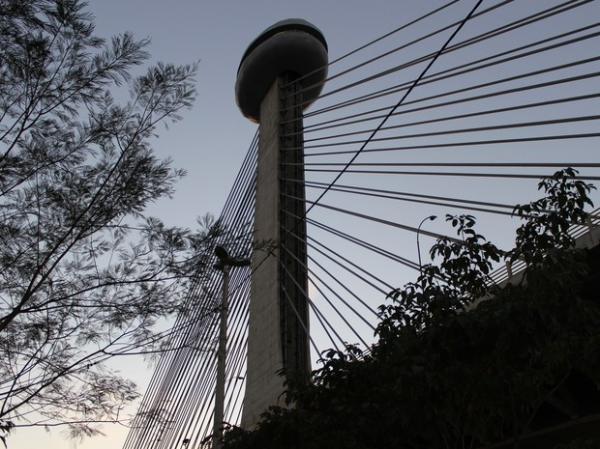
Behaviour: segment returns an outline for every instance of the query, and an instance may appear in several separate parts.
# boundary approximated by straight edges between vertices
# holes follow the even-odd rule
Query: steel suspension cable
[[[343,192],[348,193],[366,196],[397,200],[407,202],[411,202],[419,204],[435,205],[438,206],[456,208],[462,210],[466,210],[497,214],[508,216],[513,216],[512,210],[514,207],[506,205],[506,208],[512,211],[505,211],[467,205],[461,204],[446,203],[433,201],[415,199],[413,198],[405,198],[386,194],[376,193],[360,190],[349,190],[341,188],[339,186],[331,189],[333,191]],[[321,189],[324,187],[316,186],[307,186],[314,188]]]
[[[444,102],[435,104],[398,111],[393,114],[393,116],[406,114],[420,111],[436,109],[442,107],[505,95],[554,86],[567,83],[575,82],[598,77],[600,72],[596,71],[591,73],[567,77],[545,82],[498,91]],[[408,106],[425,102],[436,99],[485,88],[500,84],[506,83],[573,67],[599,61],[600,57],[592,57],[576,61],[557,65],[487,82],[472,85],[462,88],[456,89],[406,102],[405,101],[404,106]],[[389,109],[389,107],[381,107],[361,113],[353,114],[349,116],[322,122],[321,124],[325,124],[338,122],[347,118],[353,118],[384,111]],[[383,116],[371,117],[368,119],[374,119],[386,116],[382,115]],[[354,104],[346,104],[341,107],[351,106]],[[407,90],[403,88],[397,91],[402,91]],[[346,125],[352,122],[345,122]]]
[[[396,110],[404,101],[412,91],[418,84],[420,80],[427,72],[458,33],[480,5],[483,0],[477,0],[476,4],[465,18],[461,22],[437,53],[429,62],[420,75],[393,108],[388,113],[386,117],[380,123],[370,136],[355,153],[347,164],[336,176],[330,184],[309,207],[304,215],[305,215],[326,195],[329,190],[339,179],[366,147],[372,138],[374,138],[379,129],[384,126],[387,121]]]
[[[240,324],[237,323],[244,323],[243,314],[241,319],[236,320],[236,312],[242,312],[243,308],[236,307],[237,303],[236,297],[240,297],[240,295],[236,296],[232,302],[232,314],[231,318],[233,323],[235,323],[230,326],[234,328]],[[205,382],[205,387],[200,391],[206,391],[210,392],[209,384],[211,386],[212,378],[208,375],[208,382]],[[191,370],[193,378],[194,377],[200,378],[205,377],[206,379],[206,370],[205,370],[203,375],[201,371],[198,375],[194,376],[194,373],[198,373],[196,369]],[[194,385],[187,384],[191,386],[185,387],[184,391],[188,391]],[[209,370],[212,370],[212,364],[208,364],[206,369]],[[190,405],[190,401],[188,399],[187,403],[187,407],[191,406]],[[236,339],[238,338],[234,332],[233,338]],[[212,359],[214,360],[215,356],[213,355]],[[202,395],[197,399],[201,399]],[[243,299],[243,292],[241,296]],[[195,391],[198,391],[197,387]],[[232,280],[235,281],[234,277]],[[179,406],[174,407],[178,408]],[[238,275],[241,276],[243,275]],[[242,327],[243,329],[243,324]]]
[[[280,266],[286,275],[301,292],[305,298],[310,307],[318,318],[321,325],[324,329],[329,328],[340,341],[340,343],[344,344],[344,342],[335,329],[318,308],[309,296],[305,288],[299,284],[295,278],[289,271],[281,261]],[[332,343],[337,349],[338,347],[333,338],[332,340],[331,334],[325,330]],[[290,254],[292,253],[283,245],[281,249]],[[288,295],[289,304],[292,304],[291,300]],[[321,351],[317,351],[317,354],[321,355]],[[299,320],[301,320],[298,314],[297,316]],[[316,351],[316,345],[314,345],[315,349]],[[283,287],[284,291],[285,287]],[[326,323],[326,327],[324,323]]]
[[[244,172],[244,168],[245,164],[242,166],[242,170],[241,168],[240,173],[243,173]],[[223,210],[226,212],[227,212],[227,207]],[[229,201],[226,202],[226,207],[228,203],[229,205]],[[235,189],[232,189],[232,192],[235,192]],[[255,143],[256,141],[256,135],[255,137]],[[248,159],[249,158],[246,158],[246,162]],[[249,153],[251,153],[250,151]],[[251,147],[252,149],[252,146]],[[231,196],[230,197],[231,199]]]
[[[572,167],[589,168],[600,168],[600,163],[584,162],[556,162],[552,163],[540,162],[474,162],[417,162],[374,162],[370,163],[354,163],[353,166],[373,166],[377,167],[384,166],[386,167],[391,166],[395,167],[399,166],[404,167],[486,167],[495,167],[534,168],[563,168],[568,166]],[[345,164],[339,162],[327,163],[320,163],[285,163],[281,165],[325,166],[342,166]],[[288,181],[291,179],[287,178],[284,180]]]
[[[253,142],[241,170],[235,183],[233,188],[227,201],[226,200],[226,205],[224,209],[224,215],[228,212],[229,205],[232,199],[235,195],[237,182],[243,175],[246,170],[244,169],[249,166],[248,161],[254,159],[253,153],[255,153],[257,140],[258,135],[256,134]],[[146,398],[150,396],[147,391]],[[164,384],[164,380],[160,383]],[[254,172],[254,169],[249,171]],[[144,439],[143,434],[141,439]]]
[[[551,175],[537,174],[498,173],[482,173],[460,172],[438,172],[416,171],[370,170],[360,170],[352,169],[350,170],[346,170],[346,173],[378,175],[406,175],[429,176],[445,176],[468,177],[498,178],[521,179],[538,179],[550,176]],[[596,181],[600,180],[600,176],[582,176],[576,175],[574,179],[590,181]],[[339,173],[339,170],[325,169],[307,169],[306,172]]]
[[[301,317],[284,285],[282,285],[281,289],[286,299],[288,304],[291,308],[308,338],[313,348],[317,354],[321,354],[321,352],[314,341],[308,329],[307,325]],[[297,282],[294,277],[290,275],[283,263],[279,260],[279,265],[286,273],[291,279],[295,283]],[[307,297],[307,301],[310,307],[315,307],[311,300]]]
[[[447,3],[421,16],[406,23],[401,26],[374,39],[361,46],[346,53],[341,56],[334,59],[323,66],[295,79],[284,86],[287,87],[300,82],[309,77],[317,73],[319,73],[331,66],[365,49],[376,43],[381,41],[413,25],[418,23],[427,18],[432,16],[441,11],[459,2],[461,0],[452,0]]]
[[[454,115],[437,118],[421,120],[384,127],[380,131],[385,131],[393,129],[406,128],[422,125],[462,119],[502,113],[548,106],[600,98],[600,92],[590,94],[565,97],[551,100],[522,104],[513,106],[490,109],[469,113],[458,114]],[[355,135],[365,134],[373,131],[373,129],[362,130],[317,137],[309,139],[305,139],[305,143]],[[311,129],[305,132],[316,132],[348,125],[348,123],[343,123],[324,126],[325,127]],[[369,118],[353,122],[352,124],[374,120]]]
[[[410,231],[415,233],[419,232],[421,234],[436,238],[448,239],[457,243],[461,243],[461,240],[445,235],[425,230],[418,230],[417,228],[407,225],[379,218],[374,217],[356,212],[325,204],[314,201],[306,200],[306,202],[312,205],[321,207],[330,210],[353,216],[357,218],[361,218],[366,220],[375,222],[400,229]],[[283,194],[285,196],[294,199],[299,199],[292,195]]]
[[[306,217],[307,223],[315,226],[331,234],[369,250],[375,253],[383,256],[391,260],[413,269],[419,270],[417,263],[406,258],[400,256],[363,240],[359,238],[346,233],[319,222],[313,219]]]
[[[193,407],[203,400],[208,401],[213,400],[211,387],[216,377],[216,372],[213,368],[216,361],[216,354],[212,351],[210,357],[204,359],[204,363],[205,369],[200,371],[196,369],[191,369],[192,376],[198,379],[204,379],[204,383],[199,387],[195,384],[189,384],[182,393],[186,394],[186,403],[181,410],[180,405],[176,405],[172,408],[179,410],[180,417],[177,432],[179,434],[188,432],[190,427],[198,423],[196,416],[193,411],[202,413],[205,407]],[[234,346],[239,338],[240,332],[235,328],[243,330],[245,321],[243,313],[246,313],[243,308],[237,308],[233,307],[236,303],[232,302],[232,321],[234,324],[230,326],[234,329],[231,342]],[[174,436],[172,434],[169,440],[165,439],[163,445],[168,448]],[[241,319],[235,319],[236,310],[243,315]],[[190,401],[189,395],[190,389],[195,389]],[[243,293],[234,299],[244,296]],[[181,423],[182,417],[186,419]],[[214,320],[218,322],[216,315]]]
[[[535,22],[586,4],[595,0],[585,0],[575,3],[579,0],[569,0],[558,6],[559,7],[566,6],[564,10],[547,12],[553,10],[557,7],[553,7],[536,14],[498,28],[462,42],[446,49],[444,53],[452,52],[497,36],[504,33]],[[436,53],[434,52],[412,60],[355,82],[351,83],[322,95],[318,98],[321,98],[338,93],[388,75],[417,65],[434,57]],[[593,33],[592,35],[580,38],[545,48],[546,49],[533,50],[531,54],[537,53],[594,37],[597,34]],[[524,57],[527,55],[520,55],[506,59],[501,62],[494,62],[475,69],[470,69],[460,74],[505,62],[511,60]],[[441,73],[457,70],[462,67],[478,63],[490,59],[489,55],[488,57],[446,70]],[[306,114],[306,117],[310,117],[325,112],[338,105],[332,105]],[[519,50],[518,48],[509,51],[500,53],[494,57]],[[374,93],[359,97],[356,99],[365,100]],[[423,85],[440,80],[423,80]],[[445,78],[456,76],[459,74],[447,75]],[[383,90],[388,91],[397,87],[391,87]],[[429,78],[439,75],[439,73],[430,75]],[[530,44],[532,46],[539,45],[539,42]],[[410,86],[411,82],[401,84]],[[387,94],[399,92],[395,90],[392,92],[388,92]]]
[[[485,99],[549,87],[600,77],[600,71],[574,76],[523,86],[452,100],[395,112],[393,116],[428,110]],[[492,86],[565,69],[600,61],[600,56],[578,60],[528,72],[492,81],[473,85],[463,88],[452,90],[404,103],[404,106],[421,103],[427,101],[485,88]],[[386,106],[334,119],[324,121],[314,125],[306,125],[304,129],[309,129],[313,126],[321,126],[325,124],[338,123],[350,119],[357,119],[344,122],[338,126],[343,126],[373,120],[383,119],[387,115],[380,115],[369,117],[364,116],[390,110],[391,106]]]
[[[314,271],[310,270],[306,262],[301,261],[290,251],[286,248],[283,249],[294,258],[299,263],[306,269],[310,271],[323,285],[327,285],[329,290],[329,287]],[[356,330],[348,323],[346,319],[336,306],[330,301],[328,297],[320,292],[329,304],[352,331],[356,334]],[[351,306],[338,294],[331,289],[331,290],[338,299],[358,316],[360,317],[360,314]],[[357,337],[367,346],[368,346],[361,337],[357,333]],[[308,292],[306,292],[308,296]]]
[[[374,148],[363,150],[363,153],[368,153],[398,151],[408,151],[426,149],[463,147],[485,145],[495,145],[512,143],[536,142],[562,140],[587,139],[600,137],[600,133],[576,133],[572,134],[563,134],[536,136],[520,138],[493,139],[469,141],[415,145],[381,148]],[[351,154],[355,154],[355,150],[340,150],[338,151],[330,151],[305,154],[305,157],[316,157],[334,155]]]
[[[436,35],[452,29],[462,22],[459,20],[452,23],[386,52],[382,54],[344,70],[317,83],[301,88],[299,94],[313,89],[333,80],[392,54],[396,53]],[[397,66],[366,78],[363,80],[358,81],[320,95],[317,99],[326,97],[378,78],[395,72],[405,68],[403,63],[401,66]],[[504,0],[499,3],[477,13],[472,15],[471,20],[486,14],[513,2],[513,0]],[[423,62],[434,56],[435,52],[420,57],[416,63]],[[451,46],[446,49],[446,53],[453,50],[455,46]],[[579,1],[577,0],[568,0],[568,2]]]
[[[207,326],[206,330],[207,328],[207,330],[210,329],[211,326]],[[164,385],[163,383],[163,387],[164,389]],[[171,386],[168,384],[167,384],[167,385]],[[177,394],[174,395],[177,396]]]
[[[453,129],[441,131],[435,131],[419,133],[398,135],[367,139],[367,140],[355,140],[335,142],[324,143],[312,145],[307,145],[303,148],[309,149],[318,148],[324,148],[357,144],[363,144],[368,140],[370,142],[382,142],[427,137],[444,136],[456,134],[472,133],[489,131],[508,130],[520,128],[537,127],[542,127],[546,126],[600,120],[600,115],[587,115],[585,116],[567,117],[563,118],[523,122],[519,122],[497,125],[480,126],[476,127]],[[289,152],[298,148],[289,148]]]
[[[422,86],[450,79],[462,75],[509,62],[529,56],[597,37],[597,33],[593,33],[571,40],[539,49],[529,52],[516,55],[496,61],[477,66],[476,64],[500,57],[511,53],[574,34],[599,26],[598,21],[596,23],[548,38],[502,52],[483,58],[446,69],[424,77],[421,82]],[[312,116],[380,98],[400,92],[404,90],[412,83],[409,81],[398,84],[350,99],[312,112],[307,118]],[[389,109],[392,106],[388,106],[357,114],[352,115],[351,117],[369,114]],[[307,131],[315,127],[321,125],[319,123],[306,126]],[[343,119],[343,117],[335,120],[322,122],[327,123]],[[462,70],[466,67],[470,68]]]
[[[369,305],[334,276],[309,254],[308,259],[316,265],[339,285],[355,298],[359,302],[370,312],[376,317],[378,316],[377,312]],[[307,242],[307,245],[344,269],[360,279],[379,292],[387,295],[387,292],[379,288],[360,275],[348,268],[344,265],[312,244],[311,242]],[[356,315],[366,324],[372,327],[372,324],[361,314],[342,298],[338,296],[339,299]],[[337,256],[353,265],[354,267],[366,272],[366,271],[356,265],[321,243],[311,238],[308,238]],[[329,287],[308,265],[304,264],[302,265],[323,284]],[[392,290],[394,288],[372,274],[367,274],[387,286]],[[291,234],[300,241],[305,242],[301,237],[296,234]]]
[[[318,248],[311,243],[314,242],[318,244],[347,263],[368,275],[385,286],[393,290],[393,287],[386,282],[371,273],[366,273],[366,271],[358,266],[335,251],[319,242],[309,237],[310,242],[307,241],[308,246],[324,256],[343,269],[359,279],[380,293],[385,294],[390,292],[384,290],[339,261],[335,259]],[[345,289],[367,309],[377,317],[377,314],[369,305],[349,290],[345,286],[341,286]],[[308,255],[309,259],[325,271],[312,256]],[[291,234],[297,239],[301,238],[296,234]],[[297,217],[297,215],[289,214],[290,216]],[[357,243],[349,239],[345,239],[354,243]]]

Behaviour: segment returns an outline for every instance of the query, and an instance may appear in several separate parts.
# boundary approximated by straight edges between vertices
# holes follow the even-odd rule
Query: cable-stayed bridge
[[[221,214],[223,235],[218,243],[234,257],[252,258],[252,266],[231,267],[229,276],[225,376],[218,376],[218,352],[224,275],[222,269],[201,278],[188,295],[195,312],[179,317],[171,330],[169,348],[159,362],[124,448],[172,449],[201,447],[213,432],[217,378],[224,379],[224,423],[251,426],[266,405],[277,403],[283,383],[272,368],[279,364],[290,375],[304,376],[323,350],[354,342],[366,351],[372,342],[378,307],[390,291],[415,277],[432,241],[452,232],[444,222],[445,214],[476,214],[481,232],[502,247],[509,247],[518,220],[511,215],[515,205],[536,199],[539,179],[567,166],[576,168],[582,181],[599,181],[600,57],[600,6],[595,0],[529,2],[490,0],[478,1],[456,0],[444,3],[421,17],[411,17],[360,47],[326,61],[325,33],[300,20],[285,21],[267,30],[248,48],[238,72],[238,99],[242,113],[260,123]],[[519,267],[499,267],[494,278],[500,283]],[[587,233],[597,222],[573,230],[578,236]],[[597,244],[592,233],[588,245]]]

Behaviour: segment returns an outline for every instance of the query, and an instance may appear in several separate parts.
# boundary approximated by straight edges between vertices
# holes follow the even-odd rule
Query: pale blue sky
[[[183,121],[163,131],[156,143],[157,153],[173,158],[175,166],[185,168],[189,174],[179,185],[174,200],[161,202],[152,209],[152,213],[158,215],[172,225],[193,226],[195,218],[208,212],[218,214],[255,130],[255,126],[241,116],[234,102],[234,83],[239,60],[246,47],[258,33],[276,21],[291,17],[305,18],[320,28],[328,41],[331,56],[338,56],[444,3],[440,0],[305,0],[301,1],[279,0],[238,0],[234,1],[178,0],[90,0],[89,8],[96,17],[97,34],[105,38],[122,31],[131,31],[138,37],[151,37],[150,49],[153,61],[184,63],[200,60],[198,76],[198,100],[192,111],[185,112]],[[21,430],[9,441],[11,449],[116,449],[120,447],[126,434],[124,428],[105,426],[106,437],[94,438],[81,443],[65,440],[59,432],[46,433],[42,430]],[[143,384],[151,373],[139,360],[120,363],[121,368]],[[468,181],[456,188],[485,196],[496,195],[499,190],[492,184]],[[421,187],[441,195],[458,180],[444,177]],[[413,226],[430,213],[428,209],[411,209],[401,214],[406,223]],[[389,236],[414,259],[414,235],[406,237]],[[506,243],[506,236],[494,221],[486,218],[484,222]],[[590,147],[574,158],[599,160]],[[460,6],[465,13],[475,2],[465,0]],[[442,223],[430,223],[429,229],[442,230]],[[480,156],[473,152],[460,153],[473,160]],[[514,195],[521,189],[520,184],[508,189]],[[582,15],[570,15],[572,20],[582,20]],[[543,3],[525,0],[526,6]],[[410,279],[403,274],[397,284]],[[559,155],[560,147],[552,148]],[[440,21],[448,18],[441,14]],[[430,21],[428,27],[438,23]]]
[[[97,35],[107,38],[117,33],[131,30],[137,38],[150,37],[152,42],[149,48],[153,61],[187,63],[200,60],[198,75],[198,99],[193,109],[184,114],[183,121],[162,131],[155,147],[160,155],[172,157],[175,166],[185,168],[189,174],[179,185],[174,199],[160,203],[152,212],[174,225],[194,226],[196,217],[208,213],[218,214],[221,208],[256,128],[239,113],[234,98],[234,85],[238,64],[247,45],[264,29],[279,20],[291,17],[300,17],[310,21],[324,31],[331,54],[336,55],[352,49],[387,30],[393,29],[409,17],[414,17],[442,3],[438,0],[411,1],[365,0],[234,0],[90,0],[88,9],[95,15]],[[118,449],[123,441],[127,431],[117,426],[103,426],[108,437],[99,437],[79,442],[66,439],[59,431],[47,432],[41,429],[24,429],[16,432],[10,441],[10,449]],[[143,384],[152,372],[137,359],[132,365],[135,371],[126,370]]]

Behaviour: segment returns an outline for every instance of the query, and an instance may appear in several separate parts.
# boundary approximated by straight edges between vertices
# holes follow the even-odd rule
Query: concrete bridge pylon
[[[261,33],[250,45],[244,54],[238,69],[236,85],[236,101],[243,115],[259,124],[259,142],[257,183],[250,301],[246,390],[242,418],[242,428],[253,429],[263,412],[273,405],[283,406],[284,381],[307,382],[310,372],[309,329],[309,306],[306,296],[308,285],[306,266],[306,225],[303,219],[305,212],[303,133],[302,112],[320,94],[327,72],[327,43],[321,32],[313,25],[301,19],[289,19],[278,22]]]

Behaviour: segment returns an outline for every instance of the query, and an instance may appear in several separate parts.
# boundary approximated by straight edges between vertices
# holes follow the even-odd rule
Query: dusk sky
[[[199,61],[197,81],[198,97],[193,109],[184,113],[182,121],[161,131],[154,147],[160,156],[172,158],[176,167],[187,169],[188,175],[178,184],[176,196],[153,206],[151,212],[172,225],[194,227],[196,217],[209,213],[218,215],[256,129],[255,125],[241,115],[235,103],[234,88],[237,68],[245,48],[262,30],[279,20],[294,17],[306,19],[321,29],[328,42],[330,58],[343,54],[384,33],[445,3],[441,0],[342,0],[252,0],[211,1],[201,0],[89,0],[89,9],[95,17],[97,35],[108,38],[120,32],[131,31],[138,38],[149,37],[152,62],[164,61],[181,64]],[[9,440],[9,449],[116,449],[121,447],[128,430],[121,427],[105,425],[103,429],[107,436],[78,441],[68,440],[59,430],[27,429],[19,430]],[[497,195],[500,189],[481,180],[463,185],[453,179],[429,179],[429,192],[444,193],[449,185],[474,194]],[[118,362],[120,369],[137,381],[142,389],[152,373],[151,367],[136,359]],[[407,224],[415,226],[431,212],[427,209],[410,209],[403,213]],[[582,144],[580,151],[571,153],[572,158],[583,161],[597,161],[592,144]],[[496,230],[501,243],[509,243],[509,231],[487,217],[483,222],[489,229]],[[393,240],[401,247],[406,249],[409,258],[416,259],[413,235]],[[475,2],[465,0],[449,13],[453,18],[465,15]],[[597,3],[585,12],[573,13],[570,20],[580,20],[591,11],[599,12]],[[588,114],[599,103],[585,103],[576,115]],[[408,282],[412,272],[398,274],[398,284]],[[549,159],[570,159],[561,155],[557,145]],[[428,225],[431,230],[441,231],[445,225],[439,221]],[[520,184],[506,188],[515,197],[521,190]],[[449,18],[442,13],[435,19],[444,24]],[[528,192],[535,191],[535,181],[526,186]],[[475,159],[474,153],[461,153],[471,160]],[[433,27],[437,22],[429,21],[425,27]],[[524,0],[530,6],[538,2]],[[393,95],[388,103],[399,99]],[[522,97],[534,101],[534,96]],[[494,160],[493,154],[486,160]],[[496,1],[483,2],[491,5]]]
[[[407,20],[444,3],[437,0],[418,1],[360,0],[312,0],[294,1],[284,0],[222,1],[188,0],[90,0],[89,9],[96,18],[97,35],[108,38],[114,34],[130,31],[138,38],[151,37],[150,53],[154,62],[162,61],[182,64],[200,61],[197,80],[198,98],[193,110],[185,113],[182,121],[161,132],[155,148],[160,155],[173,158],[175,166],[187,169],[189,175],[178,184],[175,199],[160,203],[152,212],[173,225],[194,227],[196,217],[209,213],[218,215],[257,126],[240,115],[234,99],[234,87],[238,65],[245,48],[261,31],[275,22],[290,17],[305,18],[320,28],[328,40],[330,54],[335,55],[348,51]],[[98,437],[80,442],[65,439],[60,431],[47,432],[42,429],[29,429],[16,432],[11,441],[11,449],[93,449],[120,448],[128,431],[118,426],[104,426],[107,437]],[[136,359],[133,372],[128,370],[143,386],[151,374],[152,370]]]

